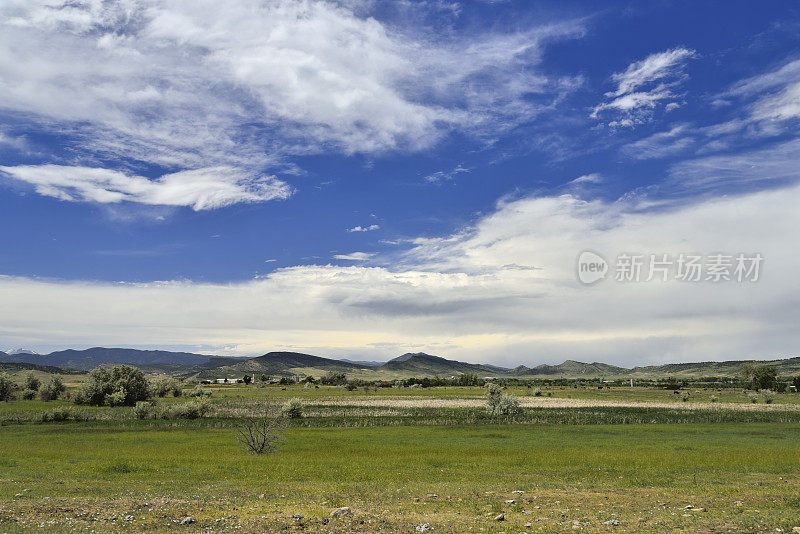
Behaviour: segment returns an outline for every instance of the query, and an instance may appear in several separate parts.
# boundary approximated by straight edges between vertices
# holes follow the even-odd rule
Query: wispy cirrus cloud
[[[673,109],[679,96],[673,90],[686,76],[683,71],[686,61],[696,55],[696,51],[683,47],[677,48],[653,54],[642,60],[630,64],[625,71],[613,74],[612,79],[617,85],[617,89],[604,95],[611,100],[599,104],[592,109],[591,118],[598,118],[602,112],[609,110],[615,114],[615,119],[608,123],[612,127],[629,127],[649,121],[655,108],[664,102]]]
[[[365,261],[370,259],[377,255],[377,253],[357,252],[354,252],[346,254],[337,254],[332,257],[337,260],[356,261]]]
[[[254,176],[240,169],[232,167],[203,168],[167,174],[153,180],[144,177],[102,168],[74,167],[46,164],[31,166],[0,166],[0,175],[31,184],[39,194],[70,202],[93,202],[101,204],[113,204],[129,202],[151,205],[176,206],[187,206],[197,211],[218,208],[238,203],[262,202],[271,200],[288,198],[291,194],[291,187],[272,176]]]
[[[166,3],[154,0],[72,2],[11,0],[0,5],[0,113],[9,121],[25,122],[57,134],[70,152],[70,164],[82,167],[103,167],[130,175],[155,164],[167,173],[225,166],[254,177],[289,170],[293,156],[325,151],[344,154],[418,150],[432,145],[456,129],[477,138],[491,137],[535,117],[581,83],[575,78],[548,75],[539,68],[544,48],[552,41],[580,37],[584,31],[580,21],[548,23],[519,32],[468,32],[443,35],[376,19],[367,4],[313,0],[259,3],[236,0],[222,4],[208,0]]]

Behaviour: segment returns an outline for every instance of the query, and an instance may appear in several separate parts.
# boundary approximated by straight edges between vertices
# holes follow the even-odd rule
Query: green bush
[[[14,393],[17,388],[16,384],[12,381],[10,377],[7,373],[3,372],[4,373],[0,373],[0,401],[9,401],[14,400],[15,396]]]
[[[751,403],[757,403],[758,401],[758,397],[757,393],[753,392],[748,392],[748,398]]]
[[[185,396],[190,398],[205,397],[209,397],[212,395],[212,391],[208,390],[204,388],[198,384],[193,388],[185,393]]]
[[[172,378],[164,376],[160,376],[150,380],[149,383],[151,395],[154,397],[158,397],[162,398],[167,396],[180,397],[183,392],[182,384],[178,381]]]
[[[137,419],[144,419],[155,418],[157,414],[155,409],[156,407],[154,401],[140,401],[136,403],[133,409],[134,415]]]
[[[83,384],[74,398],[75,404],[86,404],[96,406],[106,405],[115,406],[134,406],[136,402],[149,399],[151,394],[149,384],[142,371],[134,367],[123,365],[116,366],[111,370],[101,367],[91,371],[88,381]]]
[[[22,399],[25,400],[34,400],[36,397],[37,391],[30,389],[25,389],[22,393]]]
[[[54,375],[49,382],[42,387],[39,392],[41,400],[45,401],[45,402],[57,399],[67,390],[60,377]]]
[[[207,402],[200,400],[202,401],[193,401],[171,405],[162,411],[162,418],[169,419],[195,419],[200,418],[206,415],[210,409],[210,407]]]
[[[539,388],[534,388],[531,395],[537,397],[542,396],[542,390]]]
[[[347,381],[346,374],[341,372],[337,372],[329,371],[319,381],[324,385],[344,385]]]
[[[690,396],[689,392],[685,391],[681,394],[681,399],[683,402],[687,402],[689,400]]]
[[[712,395],[710,398],[710,400],[713,404],[714,403],[718,402],[718,397],[716,395]]]
[[[302,418],[303,414],[303,404],[301,400],[297,398],[292,398],[285,403],[282,407],[282,412],[285,417],[296,419],[298,418]]]
[[[41,383],[39,379],[33,373],[29,373],[26,378],[24,389],[34,391],[34,394],[39,390]]]
[[[762,390],[762,394],[765,404],[770,404],[774,401],[775,397],[775,393],[768,389]]]
[[[503,393],[500,387],[495,382],[488,382],[485,387],[485,394],[487,401],[487,413],[491,415],[513,415],[521,412],[518,399],[516,396]]]

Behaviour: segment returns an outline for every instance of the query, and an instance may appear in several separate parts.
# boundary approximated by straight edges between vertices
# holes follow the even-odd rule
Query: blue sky
[[[112,344],[254,355],[272,348],[306,350],[323,355],[385,357],[418,349],[467,360],[531,364],[571,357],[629,364],[701,358],[740,358],[791,353],[798,340],[784,311],[793,307],[796,233],[792,229],[800,140],[800,9],[787,2],[653,3],[537,2],[177,2],[9,1],[0,6],[0,275],[0,292],[15,311],[0,326],[0,347],[22,345],[40,349]],[[624,249],[650,253],[771,251],[772,276],[755,287],[637,287],[635,293],[608,282],[600,291],[575,286],[573,258],[585,247],[613,256]],[[105,314],[92,316],[105,298],[113,303]],[[675,308],[671,293],[692,305]]]

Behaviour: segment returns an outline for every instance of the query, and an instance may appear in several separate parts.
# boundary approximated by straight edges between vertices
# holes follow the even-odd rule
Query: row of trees
[[[66,389],[60,377],[54,376],[48,381],[43,384],[39,378],[33,373],[28,374],[23,384],[18,386],[7,373],[0,373],[0,401],[11,401],[17,398],[18,392],[22,399],[29,400],[33,400],[38,396],[41,400],[46,401],[55,400],[62,396]]]

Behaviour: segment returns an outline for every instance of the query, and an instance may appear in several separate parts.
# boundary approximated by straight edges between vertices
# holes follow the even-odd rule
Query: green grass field
[[[36,414],[66,402],[19,401],[0,405],[0,533],[27,530],[137,530],[238,531],[411,532],[425,523],[434,532],[639,532],[643,531],[734,532],[790,531],[800,524],[800,413],[788,393],[778,407],[745,412],[731,409],[687,410],[647,407],[647,400],[660,401],[664,391],[627,391],[626,401],[636,396],[641,407],[528,408],[518,417],[490,417],[480,408],[406,408],[392,406],[393,398],[466,399],[480,396],[480,388],[450,388],[348,392],[339,388],[239,388],[217,388],[207,417],[192,420],[134,419],[130,408],[78,408],[91,416],[65,422],[37,423]],[[284,422],[283,441],[276,454],[257,456],[247,453],[235,439],[234,427],[243,418],[291,397],[304,397],[306,418]],[[357,403],[364,399],[386,399],[386,406],[365,409]],[[348,506],[352,513],[332,519],[331,511]],[[604,390],[588,390],[587,398],[596,398]],[[186,402],[182,399],[166,399],[163,405]],[[351,399],[353,404],[324,405]],[[179,524],[188,515],[196,522]]]

